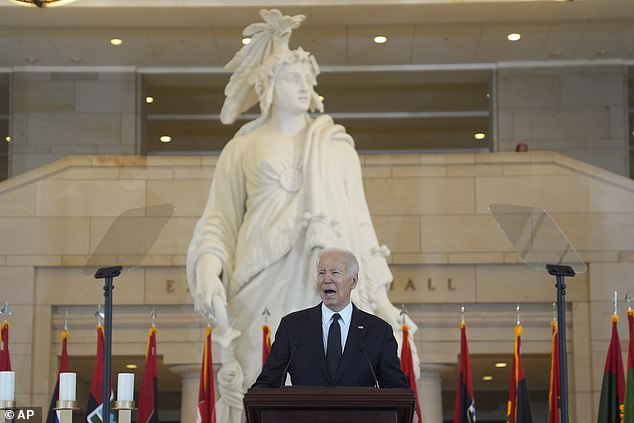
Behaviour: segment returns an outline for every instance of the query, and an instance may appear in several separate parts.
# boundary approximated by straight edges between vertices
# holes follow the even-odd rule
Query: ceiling
[[[490,63],[524,61],[634,59],[634,0],[521,1],[419,0],[280,0],[272,2],[252,0],[236,0],[229,2],[221,0],[79,0],[61,7],[38,9],[17,5],[8,0],[0,0],[0,67],[47,66],[218,67],[224,65],[240,46],[241,31],[248,24],[260,20],[257,11],[261,8],[277,7],[286,14],[305,14],[307,20],[293,35],[291,45],[300,45],[315,54],[322,66],[433,65]],[[387,35],[388,43],[376,45],[371,38],[378,34]],[[509,42],[505,36],[511,32],[522,33],[521,41]],[[108,43],[112,37],[122,38],[124,44],[115,48]]]

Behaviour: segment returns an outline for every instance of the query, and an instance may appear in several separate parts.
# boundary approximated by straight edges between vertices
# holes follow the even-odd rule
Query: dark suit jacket
[[[381,388],[409,387],[407,379],[400,367],[400,363],[397,353],[397,345],[391,326],[380,318],[362,311],[353,305],[353,310],[349,332],[338,371],[334,381],[329,380],[323,342],[321,308],[321,304],[311,308],[292,313],[282,318],[269,356],[253,387],[278,387],[284,382],[283,375],[284,369],[290,360],[289,372],[293,386],[375,386],[370,366],[361,349],[364,348],[375,372]]]

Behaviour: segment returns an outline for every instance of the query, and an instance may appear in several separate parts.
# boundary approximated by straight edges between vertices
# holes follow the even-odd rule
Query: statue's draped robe
[[[290,312],[312,306],[320,301],[315,287],[316,259],[320,248],[337,247],[349,249],[360,259],[360,284],[352,293],[352,300],[360,308],[372,313],[371,300],[376,289],[384,289],[393,280],[384,256],[379,247],[364,195],[360,163],[351,138],[340,125],[334,125],[330,116],[322,115],[309,124],[300,154],[293,155],[265,139],[257,139],[254,133],[236,137],[229,142],[218,159],[207,203],[203,215],[196,225],[187,260],[187,277],[192,294],[196,292],[195,266],[202,254],[213,254],[222,262],[222,278],[227,294],[229,319],[232,326],[243,334],[236,342],[236,357],[244,373],[244,390],[252,384],[261,368],[261,327],[264,322],[262,312],[266,305],[271,313],[268,322],[274,332],[281,317]]]

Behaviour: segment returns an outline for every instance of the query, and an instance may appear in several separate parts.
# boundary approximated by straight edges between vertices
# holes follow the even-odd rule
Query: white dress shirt
[[[338,320],[341,330],[341,336],[342,354],[345,349],[345,344],[349,331],[353,308],[352,304],[350,301],[347,306],[337,313],[342,317]],[[332,317],[335,313],[322,303],[321,307],[322,323],[322,328],[324,352],[326,352],[328,335],[329,329],[332,322]]]

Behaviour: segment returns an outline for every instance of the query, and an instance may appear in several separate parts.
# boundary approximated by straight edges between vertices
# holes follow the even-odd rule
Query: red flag
[[[552,333],[552,337],[550,377],[549,398],[549,419],[548,423],[559,423],[559,412],[560,384],[559,373],[560,375],[559,358],[558,333],[558,323],[555,321],[551,321]]]
[[[617,328],[618,316],[614,315],[612,318],[612,334],[608,350],[604,372],[600,401],[598,417],[598,423],[622,423],[623,421],[625,384],[620,342]]]
[[[407,377],[409,382],[410,387],[414,393],[416,400],[416,408],[415,408],[417,420],[415,418],[412,422],[422,422],[422,415],[417,393],[416,380],[413,363],[411,347],[409,341],[409,331],[407,325],[403,325],[402,328],[403,334],[401,356],[401,368]]]
[[[62,348],[59,368],[55,386],[53,392],[47,416],[46,423],[60,423],[55,410],[56,403],[59,398],[59,375],[62,373],[69,372],[68,356],[67,349],[67,339],[70,335],[70,332],[68,330],[64,329],[61,334]]]
[[[271,331],[268,325],[265,323],[262,327],[262,336],[263,334],[262,343],[262,364],[264,365],[270,353],[271,348],[271,344],[270,335]]]
[[[629,325],[629,342],[628,349],[627,368],[626,385],[624,407],[624,423],[634,423],[634,310],[628,310],[627,313]]]
[[[514,354],[512,362],[511,375],[507,413],[507,423],[532,423],[532,416],[525,374],[522,366],[520,353],[522,326],[518,324],[515,329],[515,337]]]
[[[466,335],[466,324],[461,322],[460,327],[461,331],[460,368],[460,372],[456,394],[454,417],[454,423],[476,423],[476,415],[474,398],[471,374],[470,360],[467,340]]]
[[[205,341],[201,371],[199,389],[199,397],[197,418],[197,422],[204,423],[216,423],[214,392],[214,380],[212,354],[212,344],[211,339],[212,329],[208,327],[205,333],[206,337]]]
[[[0,371],[11,371],[11,366],[9,348],[9,325],[8,321],[4,321],[0,328]]]
[[[97,353],[93,375],[89,391],[89,395],[86,410],[86,421],[89,423],[99,423],[103,422],[102,413],[102,402],[103,386],[104,382],[103,378],[104,366],[104,330],[102,326],[98,324],[97,329]],[[110,397],[112,400],[113,394],[111,389]],[[112,417],[108,420],[113,421]]]
[[[157,367],[156,336],[157,328],[151,327],[148,333],[148,338],[145,367],[144,370],[137,414],[137,423],[159,423],[158,412],[158,390]]]

